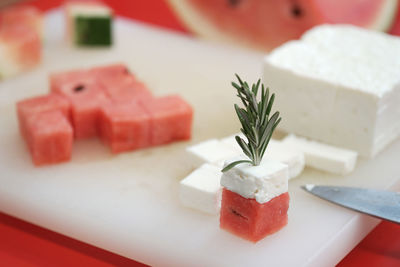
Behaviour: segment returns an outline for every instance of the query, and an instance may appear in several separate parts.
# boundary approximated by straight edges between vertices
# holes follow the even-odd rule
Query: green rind
[[[74,30],[75,37],[75,41],[76,45],[81,46],[112,46],[112,17],[94,17],[78,16],[73,19],[75,19],[75,32]]]

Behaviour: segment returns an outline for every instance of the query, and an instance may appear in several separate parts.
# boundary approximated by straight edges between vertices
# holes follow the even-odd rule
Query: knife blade
[[[350,209],[399,224],[400,224],[400,193],[396,192],[350,187],[330,186],[323,186],[308,184],[301,187],[306,191],[316,196],[331,202]]]

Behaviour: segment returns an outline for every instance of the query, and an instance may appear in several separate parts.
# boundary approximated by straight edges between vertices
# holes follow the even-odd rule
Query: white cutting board
[[[0,83],[0,210],[9,214],[66,235],[150,265],[182,266],[331,266],[339,262],[379,221],[320,200],[302,191],[298,186],[308,183],[359,186],[381,189],[393,188],[400,177],[400,141],[396,142],[373,160],[358,162],[356,172],[346,177],[335,176],[308,169],[297,179],[290,182],[290,193],[291,199],[288,225],[281,231],[255,244],[245,241],[219,229],[218,217],[204,214],[182,207],[179,202],[177,194],[179,181],[192,170],[186,159],[184,149],[187,145],[209,138],[226,136],[238,131],[238,124],[233,109],[233,102],[237,101],[233,88],[229,85],[235,71],[252,82],[261,74],[262,55],[214,44],[210,44],[127,20],[117,19],[115,25],[116,44],[113,49],[74,49],[66,46],[62,40],[62,21],[60,11],[48,13],[46,24],[46,44],[43,63],[41,67],[31,72]],[[23,141],[18,133],[14,108],[17,100],[48,92],[47,75],[51,71],[90,66],[120,61],[125,62],[139,78],[146,82],[157,95],[179,92],[193,105],[195,112],[193,140],[114,156],[98,140],[80,141],[74,145],[73,159],[68,163],[38,168],[34,167]]]

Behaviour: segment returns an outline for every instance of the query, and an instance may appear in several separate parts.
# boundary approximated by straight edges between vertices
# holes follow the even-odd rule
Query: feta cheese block
[[[245,198],[254,199],[261,204],[265,203],[278,196],[288,191],[288,169],[287,165],[277,161],[267,160],[263,160],[261,164],[257,166],[254,166],[249,163],[238,164],[229,170],[223,173],[221,180],[221,185],[225,188],[240,195]],[[244,156],[240,156],[227,160],[224,165],[224,167],[235,161],[246,159]]]
[[[212,214],[216,214],[219,212],[221,200],[221,190],[220,181],[222,173],[221,172],[221,168],[211,164],[206,163],[194,171],[180,182],[179,191],[179,197],[181,202],[184,206],[188,207],[207,213]]]
[[[240,151],[239,151],[234,148],[230,146],[225,144],[217,139],[210,139],[191,146],[185,149],[191,157],[189,159],[193,166],[197,167],[204,163],[211,163],[222,167],[224,161],[230,158],[240,155]]]
[[[288,169],[289,179],[295,178],[301,174],[304,169],[305,165],[305,156],[303,151],[294,147],[285,144],[280,141],[271,139],[269,142],[268,146],[264,155],[263,161],[268,161],[272,160],[274,161],[278,161],[287,165]]]
[[[323,25],[312,29],[299,40],[289,42],[274,50],[264,60],[264,83],[280,96],[274,102],[284,119],[279,127],[286,132],[297,134],[333,145],[357,151],[360,155],[372,158],[400,135],[400,74],[399,70],[400,62],[400,38],[347,25]]]
[[[65,5],[67,32],[67,40],[78,46],[110,46],[112,43],[112,26],[113,12],[109,7],[99,2],[93,1],[80,2],[72,1]]]
[[[304,168],[305,164],[305,160],[304,153],[299,150],[284,144],[278,140],[271,139],[264,155],[264,160],[272,160],[281,162],[288,165],[289,179],[295,178],[300,175]],[[221,142],[233,148],[240,154],[243,152],[240,147],[236,141],[234,137],[238,135],[243,138],[243,134],[239,132],[238,134],[229,136],[225,138],[221,139]]]
[[[357,158],[357,152],[328,145],[319,142],[307,140],[307,139],[295,136],[296,135],[288,135],[282,142],[286,145],[302,151],[304,152],[306,165],[311,167],[317,169],[328,172],[343,175],[348,174],[354,170]]]

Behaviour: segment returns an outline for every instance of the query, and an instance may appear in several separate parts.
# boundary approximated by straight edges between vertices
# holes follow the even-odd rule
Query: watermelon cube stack
[[[41,15],[39,11],[33,7],[13,7],[2,10],[0,14],[0,80],[10,77],[32,68],[39,64],[41,59]]]
[[[287,212],[289,207],[288,182],[288,167],[284,164],[270,160],[265,160],[258,166],[254,166],[248,163],[239,164],[222,174],[221,181],[223,188],[220,216],[220,227],[236,235],[252,242],[256,242],[271,234],[275,233],[287,224],[288,218]],[[239,159],[245,159],[242,157],[226,161],[225,166]]]
[[[68,119],[70,118],[70,104],[68,100],[63,97],[56,94],[47,94],[49,95],[40,96],[21,101],[17,103],[17,113],[19,121],[19,127],[22,135],[26,138],[27,127],[26,123],[27,119],[30,115],[35,114],[51,111],[61,111],[64,116]]]
[[[68,161],[71,157],[73,138],[73,130],[66,116],[60,111],[49,111],[28,116],[26,120],[27,138],[26,138],[32,157],[34,164],[39,166],[46,164],[51,164]]]
[[[69,1],[65,6],[65,11],[67,30],[67,40],[78,46],[110,46],[112,43],[112,27],[113,11],[109,7],[102,3],[97,1]]]
[[[69,120],[70,114],[70,104],[68,100],[56,94],[50,94],[45,96],[41,96],[18,102],[17,105],[17,111],[21,133],[25,140],[31,153],[32,158],[34,165],[40,165],[57,163],[69,160],[71,156],[73,135],[73,131]]]
[[[117,153],[189,139],[191,135],[191,127],[193,115],[193,111],[190,105],[177,95],[162,97],[154,97],[147,86],[134,77],[122,63],[99,67],[51,74],[49,78],[50,88],[50,95],[31,98],[17,103],[17,110],[21,134],[25,139],[31,152],[34,163],[38,165],[55,163],[68,160],[70,156],[73,136],[77,139],[100,137],[104,144],[110,147],[112,153]],[[55,123],[55,118],[59,118],[59,122]],[[54,123],[53,127],[45,123]],[[61,155],[56,155],[57,149]]]

